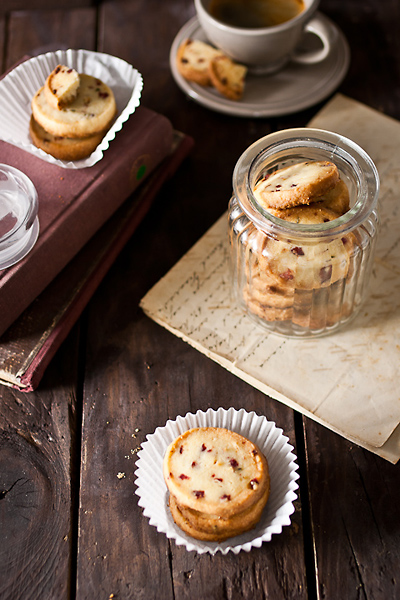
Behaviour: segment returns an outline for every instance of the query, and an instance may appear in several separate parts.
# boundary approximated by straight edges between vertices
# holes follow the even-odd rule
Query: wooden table
[[[194,13],[192,0],[58,1],[52,9],[50,1],[3,0],[0,15],[0,58],[3,71],[26,54],[59,47],[95,49],[121,57],[135,66],[145,77],[142,104],[167,116],[176,128],[194,137],[194,151],[159,195],[151,211],[111,269],[79,321],[51,363],[37,391],[25,394],[3,387],[0,392],[0,598],[5,600],[52,599],[261,599],[389,600],[400,597],[400,468],[360,448],[249,386],[147,318],[138,306],[141,298],[222,214],[230,197],[232,169],[243,150],[258,138],[278,129],[306,125],[324,103],[282,118],[238,118],[215,113],[189,100],[174,82],[169,69],[169,49],[178,30]],[[218,406],[251,409],[278,423],[295,447],[301,478],[292,524],[259,549],[237,555],[199,555],[176,546],[149,524],[136,502],[134,476],[136,454],[146,435],[177,415]],[[395,118],[400,119],[400,52],[398,33],[400,14],[398,0],[347,0],[322,0],[320,10],[337,23],[348,39],[352,54],[351,67],[339,91]]]

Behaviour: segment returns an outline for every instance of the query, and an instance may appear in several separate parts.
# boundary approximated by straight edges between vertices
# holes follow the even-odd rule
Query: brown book
[[[173,140],[173,127],[167,118],[144,107],[140,106],[119,131],[100,161],[90,168],[76,169],[66,169],[49,163],[13,145],[0,141],[0,162],[10,165],[24,172],[32,181],[38,191],[40,232],[36,244],[27,256],[16,264],[0,272],[0,336],[50,283],[54,278],[73,258],[116,211],[128,197],[170,153]]]
[[[161,163],[92,238],[75,257],[7,330],[0,338],[0,383],[25,391],[31,391],[36,388],[48,364],[76,321],[117,256],[147,212],[163,184],[176,170],[193,145],[193,139],[178,132],[174,132],[170,153]]]

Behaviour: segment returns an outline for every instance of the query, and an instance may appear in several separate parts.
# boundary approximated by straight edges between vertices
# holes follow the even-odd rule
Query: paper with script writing
[[[232,372],[263,392],[392,462],[400,458],[400,275],[400,211],[397,191],[400,187],[400,123],[341,95],[336,95],[311,122],[310,126],[340,133],[354,140],[370,154],[378,169],[381,180],[380,206],[379,210],[382,223],[368,298],[355,320],[344,330],[326,337],[310,340],[287,339],[267,332],[254,323],[236,306],[231,294],[227,215],[223,215],[203,237],[143,299],[140,305],[150,317]]]

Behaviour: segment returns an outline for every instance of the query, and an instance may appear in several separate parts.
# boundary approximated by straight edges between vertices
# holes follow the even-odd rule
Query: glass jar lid
[[[23,173],[17,169],[8,165],[0,164],[0,270],[11,266],[23,258],[32,248],[36,242],[39,233],[38,208],[38,197],[36,189],[31,180]]]

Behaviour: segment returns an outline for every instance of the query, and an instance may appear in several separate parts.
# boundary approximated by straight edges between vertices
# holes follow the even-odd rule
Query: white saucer
[[[290,63],[282,70],[269,76],[263,76],[247,75],[244,95],[240,101],[232,101],[223,97],[213,87],[203,87],[188,81],[181,76],[176,67],[176,53],[181,42],[187,38],[208,41],[196,16],[185,24],[178,33],[173,42],[170,53],[170,67],[175,81],[183,91],[200,104],[218,112],[245,117],[269,117],[290,114],[310,107],[318,103],[330,95],[340,84],[346,75],[350,61],[350,50],[346,39],[343,34],[333,22],[321,13],[317,13],[319,17],[331,31],[331,37],[333,45],[332,51],[326,59],[320,63],[309,65]]]

